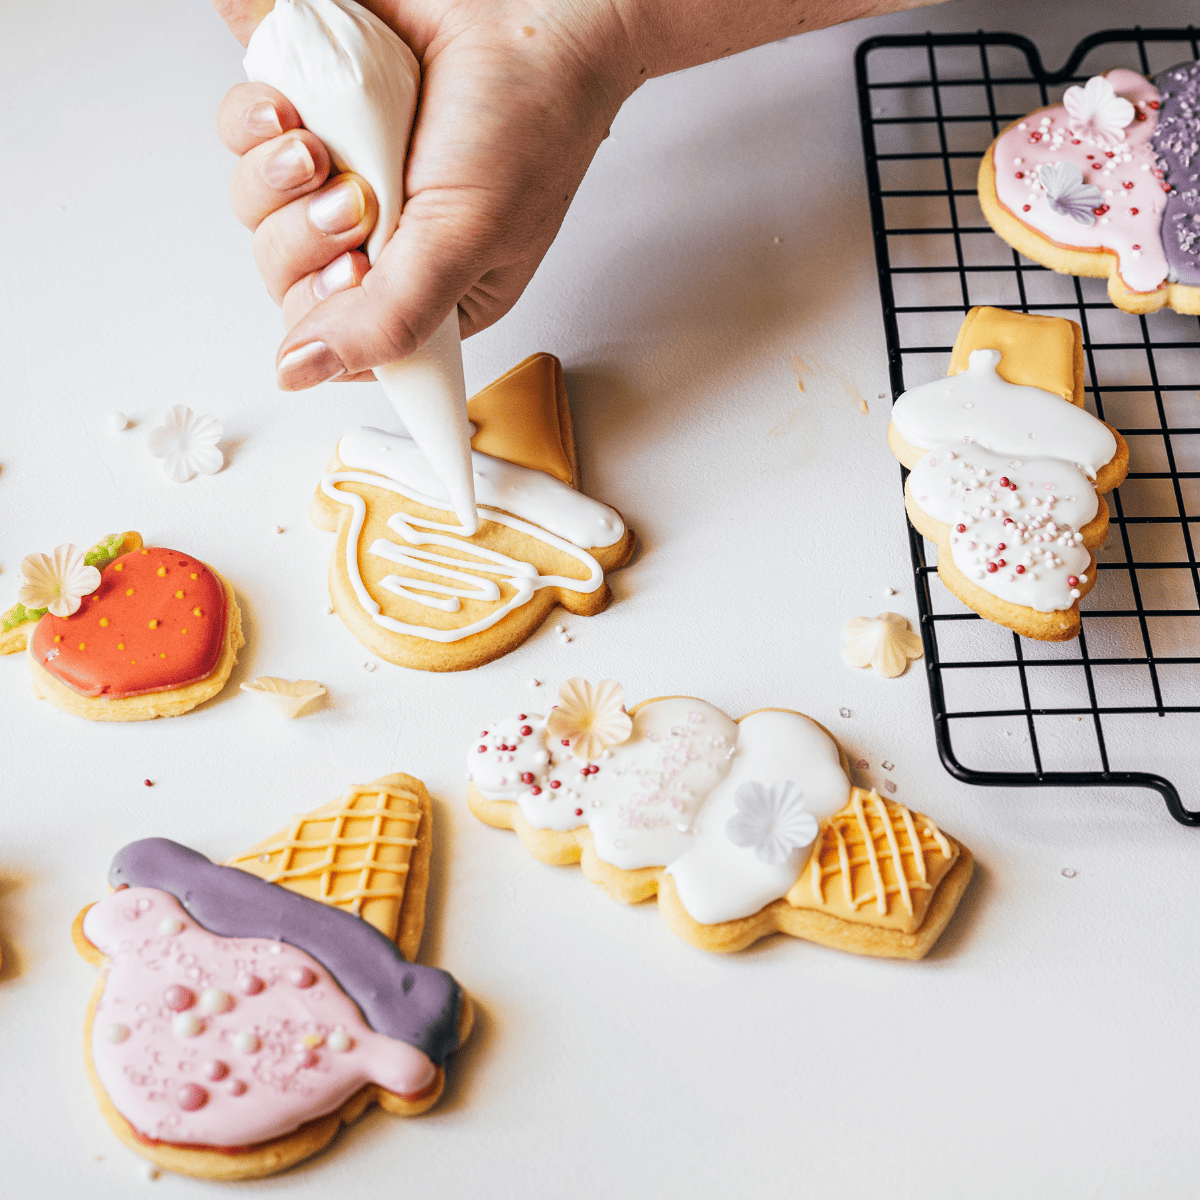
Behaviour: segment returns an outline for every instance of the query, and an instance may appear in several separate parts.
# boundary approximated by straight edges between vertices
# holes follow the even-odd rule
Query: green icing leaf
[[[86,565],[102,568],[118,556],[126,535],[122,532],[110,535],[97,543],[86,552],[84,559]]]
[[[32,621],[36,621],[46,614],[47,608],[27,610],[23,604],[18,603],[0,616],[0,632],[7,632],[20,625]]]

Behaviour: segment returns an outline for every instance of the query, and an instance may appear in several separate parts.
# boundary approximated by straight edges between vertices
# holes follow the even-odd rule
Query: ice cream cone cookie
[[[240,612],[231,585],[209,566],[189,554],[163,547],[145,547],[138,532],[112,534],[85,552],[72,545],[59,546],[52,554],[30,554],[22,563],[23,582],[18,603],[0,616],[0,654],[25,651],[34,694],[75,715],[98,721],[135,721],[183,714],[218,693],[226,685],[244,641]]]
[[[1159,74],[1151,81],[1127,69],[1114,70],[1067,89],[1062,104],[1037,110],[1004,129],[986,150],[979,167],[978,186],[981,209],[994,230],[1020,253],[1060,273],[1107,278],[1110,300],[1125,311],[1142,314],[1168,306],[1182,313],[1200,314],[1200,194],[1195,183],[1197,144],[1200,133],[1200,63],[1186,63]]]
[[[119,850],[109,871],[112,895],[80,913],[73,931],[79,953],[104,969],[87,1009],[84,1058],[102,1112],[121,1141],[160,1168],[203,1179],[242,1180],[272,1175],[318,1152],[374,1102],[394,1115],[415,1116],[435,1104],[444,1087],[447,1061],[471,1030],[471,1001],[448,973],[411,962],[420,942],[432,838],[430,798],[419,780],[398,773],[354,789],[224,866],[165,838],[144,839]]]
[[[468,805],[477,819],[516,832],[528,851],[547,864],[581,863],[584,874],[620,902],[636,903],[657,895],[659,908],[673,932],[701,950],[736,951],[776,932],[871,956],[919,959],[927,953],[949,921],[972,873],[971,853],[921,813],[850,786],[845,755],[828,731],[799,712],[765,708],[735,720],[703,700],[676,696],[644,701],[625,712],[621,686],[606,680],[596,687],[572,679],[547,717],[527,711],[491,724],[468,747]]]
[[[1068,320],[983,307],[969,311],[952,351],[948,377],[910,389],[895,402],[887,438],[894,454],[909,471],[905,494],[907,512],[915,528],[938,545],[938,574],[949,590],[980,615],[1034,639],[1053,641],[1073,639],[1080,629],[1079,601],[1095,584],[1097,569],[1093,551],[1104,542],[1110,521],[1104,494],[1118,486],[1128,471],[1129,451],[1121,434],[1083,409],[1083,360],[1079,327]]]
[[[527,639],[558,603],[575,615],[595,615],[612,599],[604,574],[627,563],[635,538],[617,511],[580,493],[570,417],[560,363],[551,355],[538,353],[511,370],[469,401],[479,529],[465,538],[438,480],[413,439],[365,427],[345,434],[309,509],[314,525],[337,532],[328,586],[333,607],[361,644],[391,663],[427,670],[446,671],[473,668],[508,653]]]

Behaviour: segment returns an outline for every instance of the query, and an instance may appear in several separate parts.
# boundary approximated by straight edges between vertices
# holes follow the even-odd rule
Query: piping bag
[[[277,0],[249,41],[243,65],[250,81],[267,83],[284,94],[295,106],[305,126],[325,144],[337,171],[354,171],[369,182],[378,200],[380,216],[366,244],[367,259],[373,264],[397,227],[404,201],[403,185],[406,154],[420,86],[420,68],[412,52],[393,30],[354,0]],[[376,366],[374,372],[408,432],[427,459],[468,537],[478,528],[457,307],[422,347],[401,362]]]

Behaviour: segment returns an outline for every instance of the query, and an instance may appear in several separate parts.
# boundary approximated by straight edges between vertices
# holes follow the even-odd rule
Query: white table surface
[[[283,1196],[1073,1197],[1195,1196],[1200,1153],[1189,1131],[1200,1078],[1193,993],[1200,990],[1198,840],[1148,791],[989,791],[956,785],[937,762],[923,670],[892,681],[845,666],[839,648],[846,619],[889,609],[916,616],[897,469],[885,445],[887,377],[853,86],[852,49],[870,33],[1005,27],[1035,37],[1051,64],[1094,27],[1185,24],[1188,3],[964,3],[814,34],[647,85],[618,117],[545,264],[515,311],[464,350],[473,390],[534,350],[554,351],[565,364],[587,492],[618,506],[641,537],[635,563],[611,578],[616,602],[598,619],[568,619],[569,645],[548,626],[512,655],[473,673],[437,676],[378,666],[324,608],[329,536],[308,527],[306,505],[337,438],[348,426],[389,420],[377,385],[278,393],[272,375],[280,324],[225,200],[231,162],[211,131],[218,99],[240,76],[240,50],[204,2],[5,0],[0,9],[0,158],[6,163],[0,205],[0,608],[15,600],[23,554],[128,528],[212,561],[236,586],[249,640],[227,691],[187,717],[135,725],[88,724],[31,699],[21,660],[0,660],[0,944],[0,1191],[9,1196],[216,1196],[218,1186],[148,1172],[110,1133],[91,1098],[78,1050],[84,1006],[96,974],[69,942],[73,914],[103,893],[110,855],[129,839],[164,834],[222,859],[357,782],[399,769],[424,777],[436,799],[437,848],[422,961],[450,968],[478,1000],[480,1019],[439,1108],[412,1122],[372,1112],[311,1163],[242,1191]],[[885,778],[974,850],[980,868],[948,932],[923,964],[867,960],[778,937],[734,958],[706,956],[672,937],[651,904],[622,909],[572,869],[546,867],[465,811],[462,756],[468,737],[494,717],[550,704],[554,685],[572,675],[621,678],[631,700],[667,692],[704,696],[735,715],[760,706],[797,707],[831,727],[874,785]],[[225,470],[175,486],[145,450],[146,431],[176,402],[221,417]],[[330,694],[316,715],[284,723],[236,684],[260,674],[319,678]],[[1195,764],[1143,723],[1116,750],[1134,765],[1172,764],[1187,794]],[[127,411],[135,426],[115,435],[104,424],[110,409]]]

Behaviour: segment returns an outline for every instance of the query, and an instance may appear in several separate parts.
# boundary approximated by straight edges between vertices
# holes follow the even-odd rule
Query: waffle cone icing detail
[[[844,920],[911,932],[920,928],[935,890],[959,858],[959,848],[946,837],[931,819],[894,801],[884,799],[876,792],[853,788],[849,803],[824,824],[805,870],[786,896],[792,906],[820,910]]]

